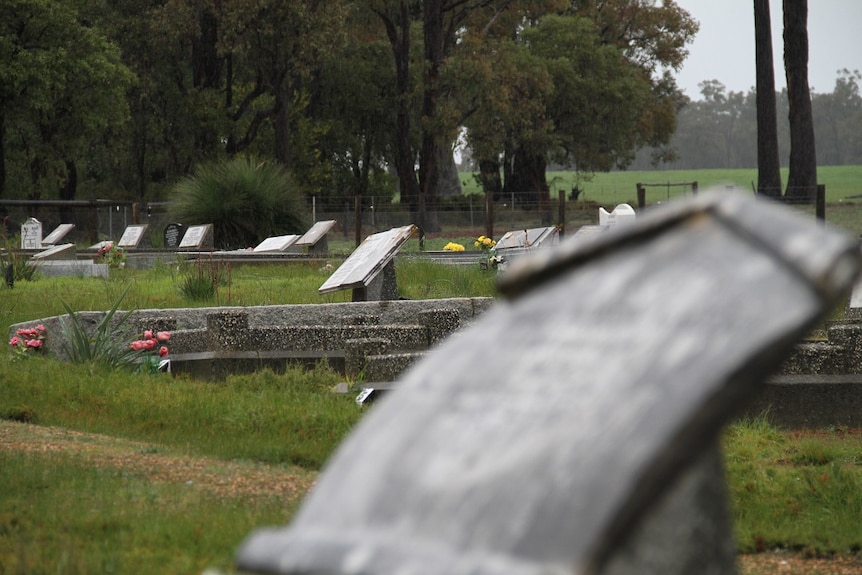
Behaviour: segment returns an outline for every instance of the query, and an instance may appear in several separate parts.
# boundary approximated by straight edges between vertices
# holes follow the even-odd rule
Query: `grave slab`
[[[589,242],[571,242],[522,260],[499,283],[507,302],[495,306],[472,325],[431,351],[369,412],[339,448],[289,526],[257,530],[239,547],[238,569],[259,573],[409,573],[413,575],[537,575],[733,573],[735,569],[717,439],[723,426],[744,409],[798,341],[846,294],[861,269],[857,241],[778,205],[735,194],[705,195],[657,209],[613,234],[603,234]],[[501,338],[512,342],[504,351],[488,342]]]

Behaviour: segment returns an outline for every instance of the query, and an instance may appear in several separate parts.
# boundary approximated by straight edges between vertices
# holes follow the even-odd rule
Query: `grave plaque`
[[[313,247],[335,226],[336,222],[335,220],[329,220],[325,221],[315,222],[311,228],[297,240],[296,245],[302,247]]]
[[[212,247],[212,224],[206,224],[202,225],[191,226],[186,230],[178,249],[184,249],[197,250],[208,249]]]
[[[256,246],[252,251],[255,253],[280,252],[287,250],[290,246],[294,245],[300,237],[299,235],[283,235],[281,236],[269,237]]]
[[[502,250],[518,248],[527,249],[542,247],[547,247],[559,243],[559,229],[555,226],[549,227],[521,230],[514,230],[506,232],[496,244],[495,249],[498,253]]]
[[[75,226],[74,224],[61,224],[42,240],[42,246],[50,246],[58,244]]]
[[[163,233],[163,241],[165,249],[177,249],[184,234],[184,225],[177,223],[171,223],[166,226]]]
[[[124,231],[121,237],[117,243],[117,246],[124,249],[132,249],[137,248],[142,240],[145,236],[148,229],[147,223],[142,225],[136,225],[128,226]]]
[[[369,286],[375,278],[393,259],[403,244],[419,231],[415,226],[409,225],[404,227],[396,228],[374,234],[366,238],[318,290],[320,294],[324,294],[344,289],[365,288]]]
[[[21,226],[21,249],[42,249],[42,223],[36,219],[31,217]]]
[[[859,274],[861,255],[856,238],[823,227],[785,207],[736,194],[703,195],[654,210],[615,233],[602,234],[589,242],[569,241],[531,257],[500,280],[500,291],[507,299],[431,351],[368,413],[334,454],[289,526],[254,532],[238,550],[238,569],[258,573],[301,574],[409,573],[415,575],[567,575],[733,573],[735,568],[718,444],[721,429],[757,395],[766,376],[779,367],[798,340],[831,311]],[[511,342],[505,349],[487,343],[499,339]]]
[[[76,251],[74,242],[53,246],[32,256],[32,260],[76,260]]]

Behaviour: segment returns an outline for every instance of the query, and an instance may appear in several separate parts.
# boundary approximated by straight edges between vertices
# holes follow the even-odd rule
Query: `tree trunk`
[[[419,178],[420,193],[424,201],[420,201],[419,227],[430,232],[440,231],[436,213],[440,169],[438,161],[440,147],[438,135],[432,126],[437,116],[437,107],[440,90],[440,69],[444,56],[444,45],[443,4],[441,0],[424,0],[423,8],[424,66],[423,70],[422,135],[422,143],[420,153]]]
[[[460,196],[463,192],[456,162],[452,150],[447,146],[440,146],[438,153],[439,178],[438,183],[439,197],[456,196]]]
[[[485,193],[491,193],[494,201],[500,201],[503,196],[503,186],[500,171],[500,162],[495,159],[493,160],[482,160],[478,161],[480,184]]]
[[[519,149],[514,155],[512,177],[506,181],[504,192],[506,197],[514,197],[519,208],[530,210],[537,208],[540,212],[543,225],[549,225],[551,218],[550,198],[549,187],[546,177],[547,162],[543,154],[534,153],[524,149]]]
[[[789,105],[790,141],[791,146],[786,197],[806,200],[813,202],[816,196],[817,177],[816,155],[812,111],[808,78],[807,0],[783,0],[784,36],[784,56]]]
[[[275,146],[275,159],[286,168],[290,168],[290,146],[289,141],[290,133],[289,118],[290,96],[289,90],[287,84],[288,80],[284,78],[275,86],[275,112],[273,120],[274,122]]]
[[[755,43],[756,61],[757,154],[758,176],[757,193],[772,197],[780,197],[782,193],[777,128],[777,114],[769,0],[754,0]]]
[[[0,110],[0,197],[6,197],[6,174],[5,151],[5,116]]]

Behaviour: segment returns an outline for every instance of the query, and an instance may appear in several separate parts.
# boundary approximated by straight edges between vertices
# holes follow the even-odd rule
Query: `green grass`
[[[810,556],[857,553],[862,549],[862,500],[858,497],[862,486],[862,437],[846,435],[840,430],[832,430],[816,436],[799,437],[791,432],[782,433],[760,421],[741,423],[730,427],[724,437],[727,470],[734,515],[736,540],[739,550],[747,553],[778,548],[801,551]]]
[[[120,469],[91,467],[79,460],[57,455],[34,456],[11,452],[0,452],[0,482],[4,488],[0,503],[0,573],[6,575],[124,573],[199,574],[208,568],[227,570],[231,567],[233,549],[255,528],[262,525],[283,524],[296,504],[272,499],[246,499],[218,497],[186,485],[151,482]]]

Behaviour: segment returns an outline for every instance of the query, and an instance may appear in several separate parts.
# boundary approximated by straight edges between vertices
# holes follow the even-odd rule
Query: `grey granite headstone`
[[[185,232],[178,248],[182,250],[203,250],[212,248],[213,242],[213,237],[212,224],[190,226]]]
[[[344,289],[354,289],[354,301],[369,301],[397,298],[397,287],[388,284],[394,281],[394,265],[390,265],[398,251],[418,230],[415,226],[410,225],[371,235],[365,239],[324,283],[318,290],[320,295]],[[380,273],[385,272],[380,279],[380,283],[374,283]]]
[[[721,428],[745,407],[798,341],[846,294],[860,270],[860,253],[854,240],[779,206],[737,194],[704,195],[657,209],[590,242],[568,241],[556,249],[520,259],[499,286],[508,299],[429,353],[366,416],[333,456],[289,527],[256,530],[238,550],[238,569],[258,573],[534,575],[731,573],[735,570],[717,441]],[[487,343],[500,337],[510,342],[504,351]]]
[[[50,246],[57,245],[70,232],[75,228],[75,224],[60,224],[49,234],[42,241],[42,246]]]
[[[149,227],[146,223],[141,225],[135,225],[127,226],[117,244],[118,247],[125,249],[134,249],[139,247],[142,241],[146,236]]]
[[[21,226],[21,249],[42,249],[42,225],[40,221],[31,217]]]

